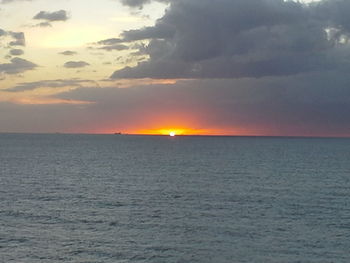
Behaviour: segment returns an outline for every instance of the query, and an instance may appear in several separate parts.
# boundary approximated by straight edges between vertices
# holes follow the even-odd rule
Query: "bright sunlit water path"
[[[39,135],[1,134],[0,139],[0,224],[0,262],[50,263],[67,262],[103,263],[128,262],[228,262],[350,262],[350,139],[241,138],[229,137],[145,136],[103,135]]]

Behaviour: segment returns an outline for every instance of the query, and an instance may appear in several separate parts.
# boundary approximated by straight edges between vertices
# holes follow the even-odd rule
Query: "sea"
[[[330,138],[227,137],[197,136],[77,135],[63,134],[0,134],[0,262],[31,263],[107,263],[136,262],[159,263],[285,263],[335,263],[350,262],[350,139]]]

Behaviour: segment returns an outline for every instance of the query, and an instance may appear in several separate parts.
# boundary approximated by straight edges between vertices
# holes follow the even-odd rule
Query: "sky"
[[[63,133],[101,133],[166,134],[173,130],[178,134],[293,136],[350,136],[350,0],[289,1],[277,0],[43,0],[0,0],[0,132]]]

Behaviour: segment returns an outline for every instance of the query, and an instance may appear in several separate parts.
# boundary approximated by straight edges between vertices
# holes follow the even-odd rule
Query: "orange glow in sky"
[[[113,134],[116,133],[142,135],[156,135],[169,136],[172,132],[177,136],[195,135],[206,136],[237,136],[260,135],[269,134],[269,130],[258,130],[259,127],[252,127],[240,126],[239,123],[235,123],[223,125],[214,125],[216,124],[207,122],[201,114],[193,111],[189,113],[181,112],[169,112],[165,110],[162,112],[157,112],[157,115],[152,115],[146,112],[144,115],[134,117],[132,120],[126,120],[123,124],[117,123],[101,122],[95,123],[94,127],[88,128],[88,132],[93,133]]]
[[[231,135],[243,136],[255,134],[253,129],[247,129],[246,127],[218,126],[214,127],[208,123],[203,123],[199,117],[198,119],[188,116],[190,115],[184,116],[173,114],[171,117],[170,114],[164,114],[167,116],[160,115],[156,117],[153,116],[148,118],[146,117],[140,122],[131,122],[125,123],[121,126],[105,123],[106,124],[101,123],[87,130],[92,133],[114,134],[115,133],[143,135],[157,135],[168,136],[172,134],[177,136],[196,135],[224,135],[222,136]]]
[[[182,135],[214,135],[225,134],[225,132],[217,130],[202,129],[184,128],[175,127],[175,128],[170,127],[168,128],[148,129],[138,130],[130,132],[131,133],[135,134],[154,135],[161,135],[172,136],[177,135],[175,136]]]

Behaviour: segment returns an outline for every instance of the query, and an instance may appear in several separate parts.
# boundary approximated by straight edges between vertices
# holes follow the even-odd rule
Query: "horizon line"
[[[335,139],[350,139],[350,135],[292,135],[268,135],[250,134],[246,135],[224,134],[180,134],[173,137],[238,137],[255,138],[259,137],[266,138],[320,138],[328,139],[326,138]],[[0,134],[21,134],[26,135],[24,134],[33,135],[102,135],[125,136],[152,136],[171,137],[170,135],[164,134],[153,134],[131,133],[104,133],[82,132],[0,132]]]

